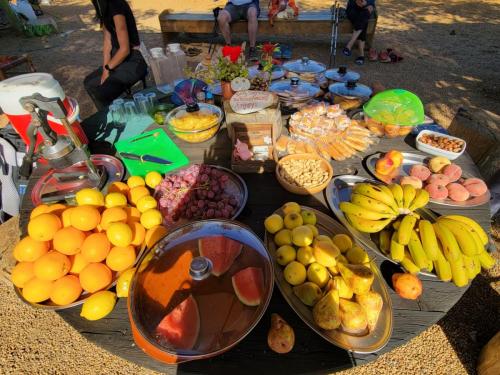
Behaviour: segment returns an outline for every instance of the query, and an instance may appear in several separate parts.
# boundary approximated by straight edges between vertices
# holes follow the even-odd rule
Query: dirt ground
[[[469,1],[465,0],[451,0],[444,2],[432,0],[409,0],[404,2],[391,0],[378,0],[379,19],[375,39],[375,48],[396,48],[404,57],[404,61],[397,64],[367,63],[362,67],[355,66],[352,58],[338,57],[338,64],[346,64],[361,73],[363,83],[381,82],[387,87],[398,87],[411,90],[421,97],[429,114],[445,127],[449,124],[460,106],[479,108],[500,114],[500,40],[500,0]],[[384,355],[369,365],[342,372],[348,374],[473,374],[479,350],[499,329],[499,314],[500,268],[498,264],[494,269],[476,278],[468,292],[444,319],[401,347]],[[106,351],[85,340],[56,314],[32,309],[21,303],[6,280],[0,278],[0,374],[57,373],[111,373],[115,374],[152,373]],[[62,34],[43,38],[23,38],[4,31],[0,32],[0,54],[29,53],[39,71],[51,72],[60,82],[68,95],[77,98],[83,118],[96,111],[82,86],[83,77],[100,64],[101,54],[101,36],[98,25],[94,23],[90,0],[51,0],[52,5],[43,9],[55,18]],[[140,30],[142,39],[149,48],[162,45],[157,16],[163,8],[175,11],[201,12],[223,5],[225,1],[199,0],[131,0],[132,5]],[[292,43],[295,57],[306,55],[324,62],[328,62],[329,40],[322,43]],[[13,219],[0,227],[0,255],[11,251],[18,235],[17,220]],[[329,8],[331,1],[299,0],[301,9],[306,10]],[[2,259],[2,269],[9,262],[5,255]],[[346,42],[346,36],[342,36],[341,45]]]

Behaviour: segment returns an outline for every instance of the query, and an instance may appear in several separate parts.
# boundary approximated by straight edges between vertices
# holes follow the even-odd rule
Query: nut
[[[322,165],[324,162],[317,159],[292,159],[281,162],[280,165],[279,172],[282,178],[289,183],[298,187],[303,187],[308,188],[320,185],[326,182],[329,175]]]
[[[452,152],[458,153],[462,151],[464,146],[464,141],[455,139],[452,139],[445,136],[441,136],[428,134],[424,134],[417,139],[422,143],[447,151]]]

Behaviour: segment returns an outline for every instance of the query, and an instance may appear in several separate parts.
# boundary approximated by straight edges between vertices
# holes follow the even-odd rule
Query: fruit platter
[[[481,179],[467,173],[463,173],[461,167],[442,156],[430,157],[414,153],[401,152],[401,162],[389,161],[392,156],[386,154],[378,153],[369,156],[366,160],[367,169],[374,177],[386,183],[397,182],[401,184],[411,184],[416,188],[425,188],[429,193],[431,202],[437,204],[460,207],[472,207],[481,205],[489,202],[491,195],[484,181]],[[390,173],[386,172],[389,167]]]
[[[348,231],[332,218],[314,209],[289,202],[265,220],[266,229],[265,242],[269,251],[273,254],[276,283],[286,300],[304,322],[323,338],[333,344],[350,351],[358,353],[373,353],[383,348],[391,336],[392,330],[392,304],[384,281],[377,267],[362,247],[351,238]]]

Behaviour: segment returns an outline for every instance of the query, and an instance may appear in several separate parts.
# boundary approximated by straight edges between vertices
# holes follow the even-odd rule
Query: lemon
[[[127,186],[128,184],[129,188],[132,188],[140,186],[145,186],[145,182],[143,178],[139,176],[131,176],[127,181]]]
[[[90,188],[84,188],[77,192],[75,196],[76,201],[79,206],[83,205],[100,206],[104,206],[105,203],[103,194],[98,190]]]
[[[145,177],[145,182],[147,186],[153,189],[158,185],[159,185],[162,180],[162,177],[160,173],[155,171],[150,171],[152,172],[148,172]]]
[[[106,208],[119,207],[123,207],[127,206],[127,198],[124,194],[116,192],[108,193],[105,197],[105,204]]]
[[[163,219],[162,215],[160,211],[154,208],[146,210],[141,216],[140,221],[140,223],[147,229],[149,229],[157,225],[161,224]]]
[[[141,197],[137,202],[136,207],[141,213],[143,213],[150,209],[157,208],[157,204],[156,199],[149,195]]]
[[[109,241],[115,246],[121,247],[125,247],[130,245],[133,239],[133,234],[132,230],[129,225],[122,222],[116,222],[110,224],[106,230],[106,234]]]
[[[136,269],[134,268],[130,268],[121,274],[117,280],[116,287],[116,295],[121,298],[124,297],[128,297],[128,296],[131,280],[134,274]]]
[[[101,319],[108,315],[113,310],[116,300],[116,294],[112,292],[108,291],[100,291],[93,294],[88,298],[87,298],[83,304],[80,316],[92,321]]]

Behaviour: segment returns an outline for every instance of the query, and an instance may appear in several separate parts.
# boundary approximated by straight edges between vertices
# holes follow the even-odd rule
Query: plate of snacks
[[[279,161],[276,167],[276,176],[281,185],[287,190],[295,194],[304,195],[315,194],[325,189],[333,175],[333,169],[329,162],[316,154],[294,154],[286,156]]]
[[[466,148],[466,142],[459,138],[429,130],[423,130],[417,135],[416,142],[416,146],[418,150],[428,153],[432,155],[441,156],[445,157],[450,160],[454,160],[463,154]]]

